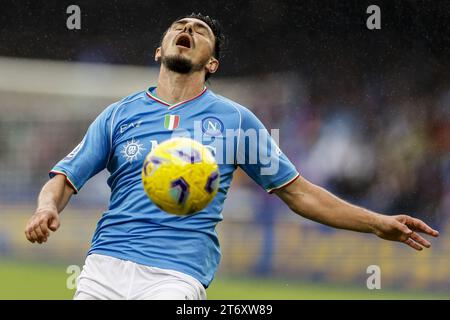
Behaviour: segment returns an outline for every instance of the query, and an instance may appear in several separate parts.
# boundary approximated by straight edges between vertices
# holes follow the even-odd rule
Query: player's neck
[[[163,67],[161,67],[156,90],[156,95],[161,99],[171,104],[173,104],[191,99],[200,94],[204,87],[204,76],[202,72],[195,72],[191,74],[181,74],[170,71]]]

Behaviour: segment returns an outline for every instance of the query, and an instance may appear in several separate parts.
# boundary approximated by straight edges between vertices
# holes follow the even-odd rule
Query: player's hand
[[[439,232],[433,229],[420,220],[406,215],[388,216],[380,216],[380,219],[375,231],[376,235],[383,239],[402,242],[419,251],[423,249],[423,247],[429,248],[432,244],[427,240],[418,234],[423,233],[435,237],[439,236]]]
[[[55,231],[60,227],[59,215],[57,211],[52,209],[38,209],[35,213],[29,220],[26,226],[25,230],[25,234],[28,240],[33,243],[37,242],[40,244],[47,241],[50,235],[50,231]]]

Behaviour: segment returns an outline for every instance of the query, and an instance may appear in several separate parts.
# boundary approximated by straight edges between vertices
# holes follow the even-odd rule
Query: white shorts
[[[96,254],[92,254],[87,257],[82,271],[78,279],[77,288],[74,298],[76,300],[206,300],[206,291],[202,284],[196,279],[183,273],[176,271],[151,267],[120,259],[108,256]]]

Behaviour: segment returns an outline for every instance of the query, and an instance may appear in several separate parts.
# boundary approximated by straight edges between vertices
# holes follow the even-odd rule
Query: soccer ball
[[[199,211],[207,206],[217,193],[220,177],[217,163],[210,150],[198,142],[189,138],[173,138],[158,145],[146,156],[142,170],[142,180],[144,189],[151,201],[161,209],[169,213],[182,216],[188,215]]]

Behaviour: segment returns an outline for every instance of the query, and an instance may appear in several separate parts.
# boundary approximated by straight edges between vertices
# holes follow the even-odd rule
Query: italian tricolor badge
[[[164,126],[165,128],[169,130],[173,130],[177,128],[179,125],[180,119],[179,115],[165,115]]]

